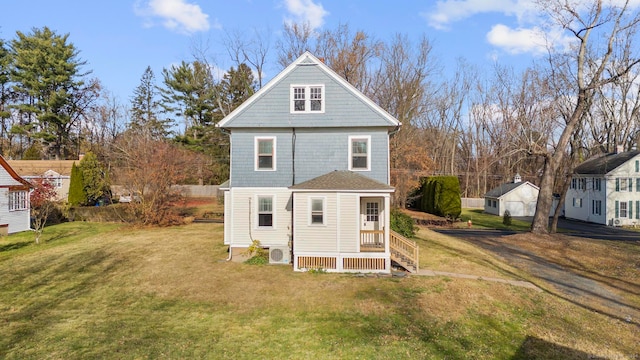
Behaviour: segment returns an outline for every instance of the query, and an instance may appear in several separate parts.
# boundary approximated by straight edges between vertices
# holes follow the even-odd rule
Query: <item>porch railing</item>
[[[385,252],[384,230],[360,230],[360,252]]]
[[[419,268],[419,249],[416,242],[407,239],[391,229],[390,234],[390,245],[391,259],[402,266],[410,272],[418,272]]]

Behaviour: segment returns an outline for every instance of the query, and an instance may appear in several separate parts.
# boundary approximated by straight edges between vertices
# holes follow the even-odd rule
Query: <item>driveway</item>
[[[565,234],[594,239],[606,240],[629,241],[640,241],[640,231],[629,230],[622,228],[590,223],[562,218],[559,218],[558,225],[559,231]],[[516,217],[516,219],[526,221],[530,223],[532,221],[532,217]]]
[[[576,273],[539,255],[512,243],[501,241],[502,237],[515,234],[515,231],[468,229],[433,229],[434,231],[461,239],[489,251],[510,265],[523,271],[540,280],[533,283],[546,291],[587,309],[599,312],[624,321],[633,323],[640,327],[640,309],[637,305],[627,301],[609,284]],[[604,240],[640,241],[640,232],[602,226],[562,219],[558,226],[568,235]]]

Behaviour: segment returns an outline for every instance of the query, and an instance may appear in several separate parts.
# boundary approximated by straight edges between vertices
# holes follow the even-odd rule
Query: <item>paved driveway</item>
[[[560,218],[558,222],[559,231],[566,234],[593,239],[625,241],[640,241],[640,231],[627,230],[627,229],[602,225],[567,219]],[[532,221],[532,217],[517,217],[517,219],[530,222]]]
[[[537,283],[543,289],[578,305],[636,325],[640,328],[640,308],[636,305],[627,301],[609,284],[582,275],[542,257],[515,244],[511,244],[501,241],[501,237],[517,233],[512,231],[469,229],[434,229],[434,231],[456,237],[489,251],[501,258],[508,264],[526,272],[547,284]],[[626,230],[564,219],[560,219],[559,228],[568,235],[604,240],[640,241],[640,232]],[[640,291],[640,287],[633,285],[634,289]]]

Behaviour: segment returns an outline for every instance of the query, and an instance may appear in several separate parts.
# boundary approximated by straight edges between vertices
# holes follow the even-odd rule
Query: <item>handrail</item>
[[[418,270],[419,264],[419,248],[416,242],[407,239],[403,236],[396,232],[390,229],[390,249],[396,252],[400,255],[408,259],[412,260],[415,268],[415,272],[419,271]]]

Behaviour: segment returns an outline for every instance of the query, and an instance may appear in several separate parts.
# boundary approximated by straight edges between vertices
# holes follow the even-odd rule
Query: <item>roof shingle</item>
[[[301,183],[291,186],[290,189],[295,190],[334,190],[355,191],[359,191],[363,190],[368,191],[386,191],[391,192],[395,189],[388,185],[351,171],[342,170],[340,171],[336,170]]]

